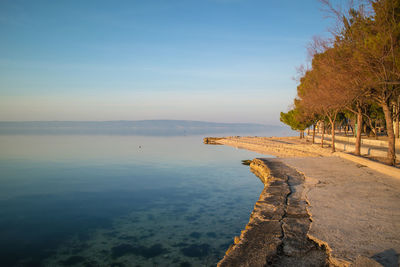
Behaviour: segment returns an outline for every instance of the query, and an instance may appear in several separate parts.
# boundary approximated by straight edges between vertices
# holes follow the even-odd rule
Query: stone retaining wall
[[[365,146],[366,142],[363,142],[364,146],[362,144],[360,150],[360,151],[362,155],[366,155],[376,157],[386,157],[387,155],[387,151],[385,150],[387,147],[387,142],[383,141],[379,141],[380,142],[384,142],[386,146],[385,148],[382,144],[380,147],[384,148],[384,150],[380,150]],[[351,143],[345,143],[335,142],[335,147],[336,149],[348,152],[354,152],[355,150],[355,144],[350,142]],[[315,140],[316,144],[321,142],[321,138],[319,136],[315,136]],[[343,140],[341,136],[340,135],[338,139],[335,135],[335,140],[339,141]],[[331,141],[332,140],[324,140],[324,144],[325,143],[330,145]],[[400,153],[396,153],[396,157],[400,159]],[[312,136],[307,136],[306,138],[310,140],[312,139]],[[364,140],[367,141],[377,141],[379,140]],[[330,135],[326,137],[330,138]],[[397,145],[396,148],[397,150]]]
[[[235,237],[234,243],[228,250],[224,258],[218,263],[218,267],[233,266],[249,267],[268,266],[333,266],[328,247],[310,239],[307,234],[311,225],[311,218],[307,210],[307,203],[304,198],[303,189],[304,176],[276,159],[254,159],[250,166],[252,171],[261,179],[265,186],[253,210],[248,224],[239,237]]]

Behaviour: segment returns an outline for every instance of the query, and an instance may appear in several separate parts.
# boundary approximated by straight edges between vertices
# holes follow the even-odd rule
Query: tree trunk
[[[395,125],[395,133],[396,133],[395,137],[398,138],[400,137],[399,129],[400,131],[399,122],[399,114],[396,114]]]
[[[332,143],[332,152],[335,152],[335,119],[334,119],[330,121],[331,123],[331,129],[332,141],[331,139]]]
[[[389,107],[388,103],[384,102],[380,104],[382,106],[385,117],[387,131],[388,139],[388,147],[387,160],[389,165],[395,166],[396,159],[395,150],[395,139],[394,130],[393,126],[392,113]]]
[[[365,123],[367,123],[371,130],[371,131],[373,134],[376,140],[377,138],[376,139],[377,135],[376,128],[376,123],[375,121],[375,126],[372,122],[371,118],[367,117],[368,120],[365,121]]]
[[[313,124],[313,131],[312,144],[316,143],[315,142],[315,133],[316,129],[315,128],[315,124]]]
[[[325,123],[323,123],[321,141],[321,146],[323,149],[324,141],[325,127]]]
[[[357,131],[355,146],[355,152],[353,152],[357,155],[360,155],[361,145],[361,131],[363,122],[362,115],[362,110],[360,106],[357,106],[357,128],[356,133]]]

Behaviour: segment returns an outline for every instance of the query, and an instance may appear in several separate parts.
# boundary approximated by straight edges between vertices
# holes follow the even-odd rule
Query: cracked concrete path
[[[305,175],[305,191],[310,204],[309,211],[313,221],[309,233],[310,238],[321,245],[326,247],[330,255],[329,264],[335,266],[377,266],[400,267],[400,173],[398,169],[346,154],[336,157],[319,147],[301,144],[293,138],[239,137],[229,137],[216,140],[217,143],[278,156],[280,161],[289,165]],[[283,235],[277,237],[281,243],[283,239],[284,217],[279,220]],[[291,179],[283,180],[288,186]],[[262,195],[259,201],[263,208]],[[236,241],[242,241],[243,234]],[[241,265],[224,265],[228,266],[243,266]],[[277,251],[283,246],[277,246]],[[260,241],[257,245],[264,244]],[[257,235],[257,239],[263,239]]]
[[[349,262],[354,262],[358,255],[373,259],[384,266],[400,266],[400,180],[374,171],[364,166],[336,157],[308,158],[287,158],[279,160],[293,167],[305,175],[306,196],[310,204],[309,210],[312,215],[312,223],[309,234],[314,237],[327,243],[332,250],[332,256]]]
[[[294,169],[289,167],[277,159],[255,159],[251,164],[251,169],[263,182],[265,186],[254,208],[246,228],[239,237],[235,237],[235,243],[227,252],[225,257],[219,262],[218,266],[249,266],[253,267],[262,266],[296,266],[300,267],[323,266],[329,266],[329,256],[325,246],[317,243],[307,236],[311,223],[310,216],[307,210],[307,204],[304,193],[304,176]]]

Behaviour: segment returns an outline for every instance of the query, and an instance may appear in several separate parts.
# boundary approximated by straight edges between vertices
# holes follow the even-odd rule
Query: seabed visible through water
[[[259,179],[249,171],[248,166],[241,165],[241,160],[256,158],[258,154],[228,147],[203,145],[200,137],[173,138],[124,136],[0,136],[0,168],[2,172],[0,195],[0,258],[6,266],[204,266],[215,266],[246,224],[263,187]]]

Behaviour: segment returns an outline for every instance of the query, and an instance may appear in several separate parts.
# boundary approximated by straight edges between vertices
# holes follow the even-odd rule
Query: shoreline
[[[303,194],[304,188],[302,181],[304,177],[294,169],[275,159],[254,159],[249,168],[264,184],[264,188],[251,214],[249,222],[239,237],[235,237],[235,242],[228,250],[224,258],[217,265],[221,267],[231,266],[328,266],[332,260],[327,246],[308,237],[307,233],[311,224],[311,217],[306,208],[307,204]],[[290,176],[285,175],[290,172]]]
[[[365,158],[361,163],[353,159],[354,155],[346,156],[335,155],[318,146],[298,143],[295,138],[235,137],[207,139],[216,143],[254,151],[262,154],[275,155],[277,159],[254,159],[249,167],[261,180],[265,186],[256,204],[246,227],[228,250],[224,258],[219,262],[218,266],[385,266],[397,266],[400,262],[400,233],[397,233],[400,228],[400,208],[395,205],[400,202],[400,177],[397,173],[398,169],[374,162],[370,165]],[[384,174],[387,166],[391,172]]]
[[[329,146],[323,148],[318,144],[312,144],[304,142],[297,137],[225,137],[223,138],[210,139],[216,144],[232,146],[236,148],[244,149],[256,152],[261,154],[272,155],[279,158],[296,157],[331,157],[333,156],[343,158],[368,167],[374,170],[393,177],[400,179],[400,168],[393,167],[371,159],[363,157],[337,150],[336,152],[332,153]]]

